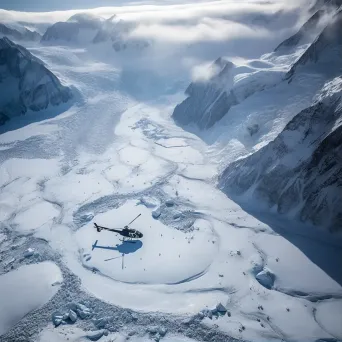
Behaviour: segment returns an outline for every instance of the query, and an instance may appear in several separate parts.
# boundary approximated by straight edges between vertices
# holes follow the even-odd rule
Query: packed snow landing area
[[[216,325],[230,336],[246,339],[277,339],[314,340],[318,338],[342,338],[342,333],[338,324],[334,324],[327,312],[342,312],[342,281],[322,270],[318,261],[313,261],[292,242],[297,238],[298,245],[317,252],[333,265],[333,269],[342,269],[342,255],[340,247],[299,236],[279,235],[270,227],[244,211],[215,187],[216,164],[211,161],[208,146],[198,138],[176,126],[170,118],[170,112],[174,106],[171,98],[147,103],[135,101],[128,93],[120,93],[120,70],[109,64],[92,60],[85,50],[59,47],[34,47],[32,52],[46,62],[53,71],[65,82],[76,87],[79,93],[72,107],[54,118],[53,113],[28,115],[21,120],[33,119],[31,124],[20,127],[20,120],[8,123],[17,129],[1,134],[1,180],[0,209],[4,237],[1,246],[6,246],[6,229],[11,229],[24,236],[28,235],[43,239],[62,257],[62,262],[79,278],[85,291],[109,303],[144,312],[164,312],[177,314],[198,313],[204,309],[213,309],[221,302],[230,313],[213,321],[205,316],[203,324]],[[120,241],[120,236],[106,231],[98,233],[92,223],[120,229],[141,212],[141,216],[130,226],[145,234],[139,243],[132,244]]]

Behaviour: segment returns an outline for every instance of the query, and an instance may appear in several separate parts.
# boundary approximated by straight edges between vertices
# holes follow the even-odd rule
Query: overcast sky
[[[95,8],[105,6],[118,6],[130,4],[157,4],[161,5],[163,4],[178,3],[182,1],[178,0],[141,0],[132,1],[126,0],[0,0],[0,9],[12,10],[21,11],[53,11],[58,10]],[[195,0],[192,2],[201,2]]]

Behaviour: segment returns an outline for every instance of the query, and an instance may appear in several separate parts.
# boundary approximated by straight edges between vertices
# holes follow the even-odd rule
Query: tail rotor
[[[94,225],[97,230],[97,232],[101,232],[102,228],[95,223],[94,224]]]

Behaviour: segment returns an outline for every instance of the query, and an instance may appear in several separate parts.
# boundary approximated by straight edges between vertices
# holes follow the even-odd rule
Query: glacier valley
[[[189,42],[179,45],[140,34],[141,26],[129,16],[108,14],[68,13],[48,24],[42,22],[45,14],[29,14],[1,10],[0,71],[0,342],[133,341],[195,342],[200,341],[342,341],[342,289],[342,54],[342,13],[339,1],[318,1],[309,9],[255,3],[252,12],[247,14],[231,9],[218,22],[234,19],[261,34],[226,42]],[[141,240],[130,244],[109,231],[96,232],[94,222],[107,227],[123,227],[140,213],[131,227],[144,233]],[[168,9],[179,15],[176,4]],[[261,43],[253,51],[252,40]],[[265,31],[277,31],[276,38]]]

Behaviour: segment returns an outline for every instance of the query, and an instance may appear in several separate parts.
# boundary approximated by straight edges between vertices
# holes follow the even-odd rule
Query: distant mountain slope
[[[104,21],[101,26],[97,33],[92,42],[96,44],[99,43],[111,43],[114,50],[118,52],[124,50],[128,49],[133,48],[140,50],[148,47],[150,44],[147,40],[129,37],[130,32],[134,31],[136,24],[124,21],[125,20],[120,19],[115,15],[110,18]]]
[[[290,79],[294,76],[296,72],[300,71],[304,68],[311,68],[311,72],[323,73],[330,77],[342,73],[342,33],[342,10],[339,10],[334,16],[331,21],[317,38],[294,64],[291,68],[286,76],[286,79]]]
[[[98,30],[101,26],[102,19],[93,15],[85,14],[80,13],[69,18],[66,22],[58,22],[49,27],[46,31],[42,38],[42,42],[52,42],[60,40],[70,42],[68,41],[77,42],[88,42],[92,40],[96,35]]]
[[[55,41],[70,42],[85,44],[92,44],[109,43],[116,52],[131,48],[138,49],[144,49],[150,45],[148,41],[141,39],[129,37],[130,32],[135,28],[135,24],[120,19],[115,15],[106,20],[100,17],[83,13],[80,13],[71,17],[65,22],[58,22],[48,28],[42,38],[42,42],[53,44]]]
[[[255,68],[251,64],[241,67],[231,63],[229,69],[218,68],[217,72],[204,81],[195,81],[190,84],[185,93],[188,97],[181,103],[176,106],[172,115],[176,122],[182,126],[192,124],[203,130],[209,129],[231,111],[233,106],[239,105],[249,97],[259,92],[275,86],[283,81],[289,81],[297,68],[301,65],[313,62],[320,56],[322,70],[315,69],[314,73],[324,74],[323,81],[338,75],[337,61],[341,56],[341,46],[340,42],[342,38],[341,11],[334,15],[324,7],[311,16],[296,34],[279,44],[274,53],[263,56],[260,60],[261,64],[270,64],[270,66]],[[332,44],[334,51],[324,52],[325,44]],[[224,61],[228,66],[230,62],[222,58],[218,60]],[[332,17],[325,28],[327,17]],[[325,58],[327,63],[323,64]],[[330,70],[330,75],[326,73]],[[291,117],[297,112],[293,112]]]
[[[280,70],[268,70],[255,68],[247,65],[243,66],[238,66],[223,58],[219,58],[213,64],[208,72],[211,76],[205,80],[193,81],[188,87],[185,92],[188,97],[181,103],[176,106],[172,115],[175,121],[181,125],[195,124],[199,129],[203,130],[211,128],[214,124],[223,118],[232,107],[237,105],[249,97],[258,92],[267,89],[280,81],[284,73]],[[261,64],[268,65],[266,62]]]
[[[180,124],[186,125],[195,121],[199,128],[203,129],[211,127],[215,122],[219,120],[224,116],[231,106],[237,104],[237,100],[234,94],[225,92],[225,84],[228,83],[230,78],[232,78],[232,71],[235,64],[220,58],[212,65],[212,75],[208,81],[200,81],[191,83],[185,92],[189,97],[180,104],[175,107],[173,114],[173,118]]]
[[[290,82],[297,80],[304,83],[306,75],[317,75],[319,80],[323,77],[326,81],[321,90],[317,93],[313,104],[296,115],[285,127],[275,140],[249,156],[232,163],[225,169],[220,178],[219,187],[230,196],[245,196],[256,199],[260,205],[265,204],[270,208],[275,208],[280,213],[294,216],[322,227],[327,227],[330,231],[342,230],[342,75],[342,11],[338,11],[331,21],[288,72],[285,78]]]
[[[266,203],[269,208],[275,207],[280,214],[290,214],[299,218],[303,221],[309,221],[317,225],[326,227],[332,231],[342,230],[342,85],[342,78],[339,77],[326,84],[317,103],[301,112],[290,121],[276,139],[252,155],[234,162],[227,167],[220,177],[219,184],[220,189],[231,196],[239,196],[244,195],[257,199],[261,205]]]
[[[296,47],[297,46],[304,43],[314,35],[316,36],[319,32],[318,31],[319,29],[318,24],[326,12],[322,9],[321,9],[317,11],[316,11],[299,30],[298,32],[289,38],[284,41],[276,47],[275,52],[279,52],[283,49]]]
[[[20,30],[10,27],[11,26],[7,24],[0,23],[0,37],[4,37],[5,36],[11,39],[18,40],[20,40],[39,41],[41,38],[40,34],[38,32],[29,30],[25,28],[24,27]]]
[[[27,112],[28,110],[37,111],[45,109],[50,105],[56,106],[69,100],[72,96],[69,88],[62,85],[56,76],[44,66],[43,62],[34,56],[23,47],[14,43],[5,37],[0,40],[0,91],[1,95],[0,100],[0,124],[3,124],[12,117],[18,116]]]

